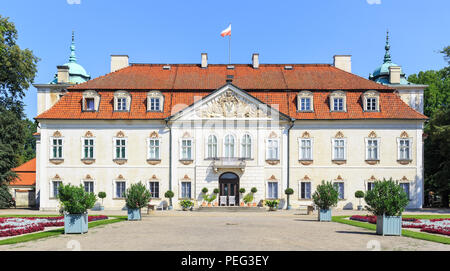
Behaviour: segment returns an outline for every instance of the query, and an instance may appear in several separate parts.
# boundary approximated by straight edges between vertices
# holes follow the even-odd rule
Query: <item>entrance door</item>
[[[222,174],[219,178],[219,184],[220,196],[235,196],[235,205],[238,206],[239,204],[239,177],[235,174],[230,172]],[[228,201],[226,205],[230,205]]]

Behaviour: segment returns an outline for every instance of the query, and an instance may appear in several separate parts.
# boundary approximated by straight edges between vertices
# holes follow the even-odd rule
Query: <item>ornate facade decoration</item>
[[[335,136],[335,138],[344,138],[344,134],[340,131],[338,131]]]
[[[400,180],[400,181],[405,182],[409,182],[408,178],[405,176],[403,176]]]
[[[53,137],[62,137],[62,134],[58,131],[56,131],[53,133]]]
[[[88,174],[87,174],[84,179],[87,180],[92,180],[92,177]]]
[[[53,177],[53,180],[61,180],[60,176],[57,174]]]
[[[368,136],[370,138],[376,138],[377,136],[375,132],[373,131],[371,131]]]
[[[377,180],[374,176],[373,174],[368,180],[372,182],[377,181]]]
[[[151,132],[149,137],[152,138],[158,138],[159,136],[159,134],[155,131],[152,132],[152,134]]]
[[[405,131],[404,131],[400,134],[400,138],[408,138],[409,136],[407,132]]]
[[[309,176],[307,175],[305,175],[302,180],[306,180],[307,181],[311,180]]]
[[[197,113],[198,117],[209,118],[267,118],[267,114],[257,107],[256,105],[248,103],[242,100],[237,98],[235,94],[232,90],[228,90],[217,98],[211,101],[206,104],[206,108],[199,109]]]
[[[273,175],[267,180],[273,181],[277,181],[278,179]]]
[[[276,132],[274,131],[273,131],[269,134],[269,138],[277,138],[278,136]]]
[[[122,174],[119,174],[117,178],[117,180],[124,180],[124,178]]]
[[[310,138],[311,137],[309,133],[310,132],[305,131],[302,135],[302,138]]]
[[[338,175],[336,179],[338,181],[343,181],[343,177],[342,179],[341,175]]]
[[[87,131],[84,136],[85,137],[89,138],[93,137],[93,135],[91,131]]]
[[[125,133],[124,135],[123,131],[119,131],[116,135],[116,137],[121,138],[125,137]]]

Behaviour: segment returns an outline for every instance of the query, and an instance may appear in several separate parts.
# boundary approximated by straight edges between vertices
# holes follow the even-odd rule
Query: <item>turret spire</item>
[[[72,31],[72,42],[70,47],[71,53],[70,52],[69,62],[72,63],[76,63],[77,59],[76,60],[75,50],[74,35],[74,31]]]
[[[390,51],[389,38],[389,32],[387,29],[386,39],[385,52],[386,50],[384,58],[384,63],[390,63],[391,61]]]

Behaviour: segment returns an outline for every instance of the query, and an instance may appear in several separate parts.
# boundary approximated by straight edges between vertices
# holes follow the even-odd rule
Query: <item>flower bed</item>
[[[7,237],[30,233],[34,232],[43,231],[45,227],[49,227],[64,226],[64,216],[59,216],[57,217],[6,217],[0,218],[0,237]],[[99,215],[101,216],[88,216],[88,221],[90,222],[100,220],[108,219],[108,216]]]
[[[441,234],[450,236],[450,218],[432,219],[426,219],[406,218],[402,218],[402,228],[417,228],[421,230],[419,231]],[[353,220],[371,223],[372,224],[376,224],[377,218],[376,216],[361,216],[355,215],[349,218]]]

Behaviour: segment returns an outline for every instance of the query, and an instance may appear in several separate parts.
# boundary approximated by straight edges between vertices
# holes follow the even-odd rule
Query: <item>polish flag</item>
[[[220,35],[223,37],[227,36],[231,36],[231,23],[226,29],[222,31]]]

